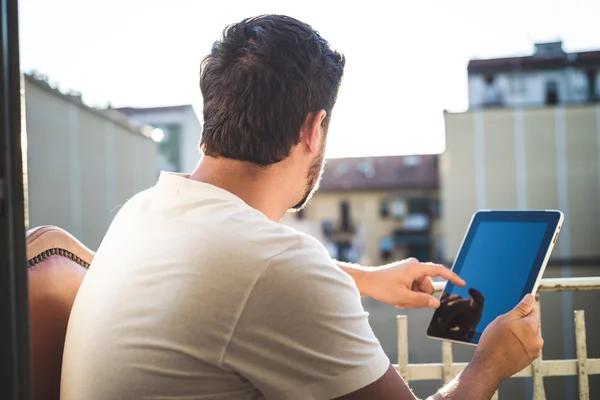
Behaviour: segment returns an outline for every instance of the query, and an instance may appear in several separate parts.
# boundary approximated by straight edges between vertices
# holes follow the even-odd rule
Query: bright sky
[[[567,51],[600,49],[600,37],[597,33],[600,5],[599,0],[514,0],[492,1],[474,0],[370,1],[312,0],[294,1],[268,0],[242,1],[158,0],[21,0],[21,58],[24,71],[38,70],[63,89],[81,91],[87,104],[142,107],[191,103],[201,112],[201,99],[197,83],[200,62],[224,27],[245,17],[267,13],[286,14],[309,23],[347,57],[346,72],[331,125],[328,152],[329,157],[383,155],[440,152],[444,147],[443,110],[461,111],[467,108],[466,67],[469,59],[532,53],[533,42],[563,39]]]

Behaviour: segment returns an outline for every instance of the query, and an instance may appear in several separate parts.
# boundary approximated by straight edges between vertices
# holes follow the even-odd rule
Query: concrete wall
[[[92,249],[98,247],[119,206],[125,203],[132,195],[153,185],[156,180],[156,144],[124,120],[113,119],[101,112],[85,106],[76,99],[61,94],[46,85],[28,77],[25,81],[25,91],[28,152],[29,227],[33,227],[46,224],[57,225],[71,233]]]
[[[455,256],[473,211],[484,208],[559,209],[565,212],[566,220],[553,253],[554,258],[600,258],[600,105],[562,107],[518,110],[498,109],[445,115],[446,131],[446,150],[441,157],[440,165],[443,230],[446,242],[445,257],[450,260]]]

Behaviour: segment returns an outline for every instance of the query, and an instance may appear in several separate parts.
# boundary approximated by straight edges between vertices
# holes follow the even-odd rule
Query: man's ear
[[[316,153],[320,151],[324,137],[324,131],[323,122],[327,114],[325,110],[320,110],[315,112],[310,112],[307,116],[301,129],[301,141],[305,143],[310,151],[311,152]]]

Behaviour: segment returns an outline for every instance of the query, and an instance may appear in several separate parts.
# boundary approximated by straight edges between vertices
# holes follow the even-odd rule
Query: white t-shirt
[[[179,175],[163,173],[156,186],[135,196],[123,206],[106,234],[77,296],[69,323],[62,370],[61,400],[174,399],[331,399],[357,390],[379,379],[391,365],[370,327],[353,280],[335,265],[322,245],[313,238],[270,220],[229,192]]]

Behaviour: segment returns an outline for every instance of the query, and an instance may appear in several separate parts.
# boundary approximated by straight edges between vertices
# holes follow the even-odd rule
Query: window
[[[428,229],[430,225],[428,216],[424,214],[411,214],[406,217],[404,221],[404,225],[405,229],[410,230],[419,231],[423,231]]]
[[[375,175],[375,169],[372,160],[367,159],[360,162],[357,167],[358,171],[365,177],[370,179],[374,177]]]
[[[441,202],[439,198],[436,198],[432,200],[432,218],[437,219],[441,218],[442,217],[442,213]]]
[[[587,71],[587,89],[588,96],[587,94],[588,101],[593,102],[597,99],[596,88],[597,77],[597,73],[595,70],[591,69]]]
[[[380,239],[380,255],[381,259],[385,262],[390,260],[391,259],[394,246],[394,241],[392,237],[384,237]]]
[[[559,98],[558,89],[556,81],[551,80],[546,83],[546,105],[555,105],[559,103]]]
[[[395,219],[397,220],[401,220],[405,217],[406,213],[406,204],[403,198],[395,198],[392,204],[392,213]]]
[[[389,204],[388,200],[381,200],[380,205],[380,216],[383,220],[384,219],[388,218],[390,213]]]
[[[323,235],[327,238],[331,238],[333,234],[334,229],[334,225],[332,221],[328,219],[322,221],[322,229]]]
[[[410,255],[422,261],[427,261],[431,260],[431,247],[429,243],[425,244],[413,244],[408,246],[409,250],[408,249]]]
[[[349,167],[347,163],[345,162],[340,162],[337,166],[333,171],[334,176],[336,177],[340,177],[344,175],[349,171]]]
[[[356,262],[351,244],[347,243],[337,243],[337,249],[338,253],[337,256],[337,260],[338,260],[342,262]]]
[[[525,90],[524,80],[522,74],[518,73],[514,73],[510,82],[511,82],[511,91],[512,93],[517,95],[519,94],[523,94]]]
[[[415,167],[419,165],[421,160],[421,158],[417,155],[411,155],[403,157],[403,162],[405,166],[410,167]]]
[[[430,200],[424,196],[419,198],[413,198],[409,199],[408,204],[409,213],[412,214],[426,214],[426,215],[430,214]]]
[[[502,96],[495,79],[494,75],[486,75],[484,78],[485,84],[483,92],[483,97],[482,101],[483,105],[488,106],[497,106],[502,104]]]
[[[343,201],[340,203],[341,223],[341,229],[344,233],[345,232],[349,231],[351,227],[350,214],[350,205],[348,201]]]

